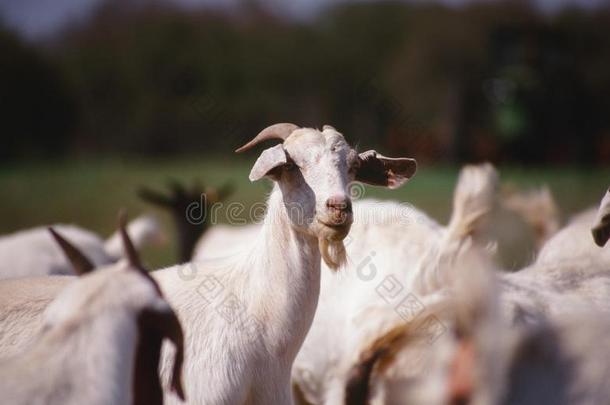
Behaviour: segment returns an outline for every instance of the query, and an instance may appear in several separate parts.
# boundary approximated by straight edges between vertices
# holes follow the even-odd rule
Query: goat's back
[[[29,345],[40,329],[44,310],[66,285],[76,278],[70,276],[51,276],[47,277],[37,277],[0,281],[0,358],[6,358],[18,353]]]

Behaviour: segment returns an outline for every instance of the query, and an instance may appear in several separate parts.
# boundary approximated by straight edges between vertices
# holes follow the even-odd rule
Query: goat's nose
[[[352,204],[350,198],[344,195],[335,195],[327,199],[326,204],[327,208],[337,211],[347,213],[352,213]]]

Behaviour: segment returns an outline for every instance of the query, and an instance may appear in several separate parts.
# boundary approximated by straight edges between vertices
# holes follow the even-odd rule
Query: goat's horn
[[[246,144],[236,150],[235,152],[239,153],[247,150],[251,148],[261,142],[266,140],[275,139],[279,139],[283,141],[294,131],[300,128],[296,125],[291,123],[278,123],[270,126],[261,131],[258,135]]]
[[[119,228],[121,236],[126,257],[131,267],[133,267],[143,272],[145,272],[141,264],[139,256],[127,232],[126,217],[126,212],[123,208],[119,213]]]
[[[48,229],[57,243],[60,247],[71,264],[73,268],[77,275],[82,275],[91,272],[94,268],[93,264],[89,260],[84,254],[64,238],[51,227],[48,228]]]

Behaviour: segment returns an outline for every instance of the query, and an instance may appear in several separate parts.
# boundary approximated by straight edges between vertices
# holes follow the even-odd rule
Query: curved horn
[[[121,236],[126,257],[131,267],[133,267],[145,273],[145,271],[141,264],[139,256],[127,232],[126,225],[126,213],[124,209],[122,209],[119,214],[119,228]]]
[[[85,257],[83,253],[65,239],[50,226],[48,229],[57,243],[60,247],[71,264],[76,274],[80,276],[91,272],[94,268],[93,264]]]
[[[235,152],[240,153],[249,149],[261,142],[272,139],[279,139],[283,141],[295,130],[300,128],[296,125],[291,123],[278,123],[270,126],[261,131],[258,135],[246,144],[236,150]]]

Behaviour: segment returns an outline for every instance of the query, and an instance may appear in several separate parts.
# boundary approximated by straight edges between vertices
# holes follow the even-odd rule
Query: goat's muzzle
[[[333,196],[327,199],[326,204],[325,217],[320,222],[329,227],[340,227],[350,226],[353,220],[352,207],[351,200],[346,196]]]

